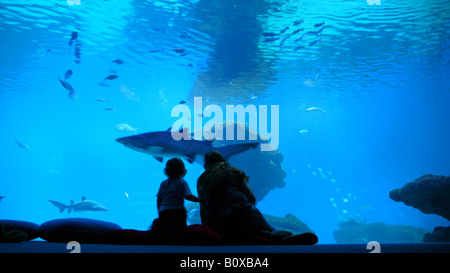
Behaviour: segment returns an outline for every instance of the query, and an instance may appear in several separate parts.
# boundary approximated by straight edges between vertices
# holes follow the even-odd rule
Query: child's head
[[[170,178],[175,178],[184,177],[187,171],[183,162],[180,158],[172,158],[166,162],[166,166],[164,170],[164,173]]]

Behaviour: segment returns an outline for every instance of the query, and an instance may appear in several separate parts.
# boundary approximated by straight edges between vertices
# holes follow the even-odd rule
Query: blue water
[[[171,109],[184,99],[191,108],[194,97],[203,97],[203,108],[210,104],[227,105],[279,105],[279,150],[283,155],[284,187],[271,190],[257,205],[263,213],[281,217],[290,213],[302,220],[318,235],[320,243],[335,243],[333,233],[339,222],[347,219],[422,227],[430,230],[439,225],[448,225],[448,221],[437,215],[426,215],[415,209],[389,199],[389,192],[425,174],[450,175],[450,82],[450,1],[381,1],[381,5],[368,5],[366,0],[288,1],[238,0],[80,1],[80,5],[70,5],[65,1],[2,1],[0,5],[0,197],[0,218],[24,220],[39,223],[62,217],[84,217],[116,222],[124,228],[147,229],[157,215],[155,195],[164,176],[164,165],[148,155],[131,150],[116,142],[116,138],[131,135],[114,127],[126,122],[140,133],[165,130],[178,119],[171,117]],[[79,201],[83,195],[111,209],[107,212],[61,213],[46,200],[50,199],[68,204],[70,200]],[[203,170],[201,164],[185,162],[188,172],[186,179],[196,194],[196,180]],[[74,72],[69,82],[77,92],[78,100],[71,100],[59,80],[69,68]],[[264,42],[263,32],[281,33],[288,25],[289,29],[272,42]],[[291,36],[280,46],[283,38],[301,28],[305,29]],[[69,46],[72,32],[78,32],[78,38]],[[326,111],[304,111],[310,107],[317,107]],[[113,80],[103,80],[111,74],[120,76]],[[17,146],[16,140],[30,148]],[[113,63],[115,59],[123,60],[123,64]],[[311,32],[323,28],[320,35]],[[296,20],[304,20],[301,24],[294,26]],[[171,49],[185,49],[181,54]],[[307,45],[320,38],[316,45]],[[305,48],[293,50],[303,44]]]

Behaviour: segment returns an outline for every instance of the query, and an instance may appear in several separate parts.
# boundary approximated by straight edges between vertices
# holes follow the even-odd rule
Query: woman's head
[[[225,160],[222,156],[220,152],[216,151],[210,151],[205,155],[204,162],[204,168],[206,169],[213,165],[217,163],[224,162],[225,162]]]
[[[187,171],[183,162],[180,158],[172,158],[166,162],[166,166],[164,170],[164,172],[169,178],[173,178],[184,177]]]

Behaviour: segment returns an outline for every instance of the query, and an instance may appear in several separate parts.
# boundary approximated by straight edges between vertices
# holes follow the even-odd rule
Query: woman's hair
[[[213,165],[217,163],[224,162],[225,162],[225,160],[219,151],[211,151],[207,153],[204,158],[204,168],[206,169]]]
[[[166,162],[166,166],[164,170],[164,173],[170,178],[175,178],[184,177],[187,171],[183,162],[180,158],[172,158]]]

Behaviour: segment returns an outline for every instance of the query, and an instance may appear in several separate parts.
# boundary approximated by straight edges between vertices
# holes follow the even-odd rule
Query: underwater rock
[[[391,199],[398,202],[402,202],[406,205],[416,208],[426,214],[436,214],[450,220],[450,176],[441,176],[428,174],[406,184],[401,188],[390,191],[389,195]]]
[[[279,217],[263,214],[264,217],[270,225],[271,225],[277,230],[289,231],[293,233],[294,235],[297,234],[301,234],[309,232],[309,233],[313,233],[313,231],[304,223],[295,216],[291,214],[288,214],[284,217]]]
[[[423,239],[423,242],[450,242],[450,227],[435,227],[432,233],[426,233]]]
[[[429,230],[406,225],[394,225],[378,222],[380,223],[372,223],[368,224],[354,221],[339,222],[340,229],[334,231],[333,235],[337,243],[367,243],[370,241],[377,241],[381,243],[421,243],[423,237]]]
[[[269,224],[273,226],[277,230],[291,231],[294,235],[296,234],[300,234],[308,232],[313,232],[305,223],[300,220],[295,216],[291,214],[288,214],[284,217],[280,217],[263,214],[264,217]],[[191,203],[186,206],[186,208],[188,215],[187,219],[190,225],[197,224],[201,224],[201,220],[199,210],[199,205],[196,203]]]
[[[286,184],[283,179],[287,176],[281,164],[283,157],[282,153],[278,150],[270,151],[260,151],[259,147],[255,149],[250,149],[244,152],[231,156],[228,161],[233,166],[242,170],[250,177],[249,181],[249,185],[253,192],[257,201],[261,201],[270,191],[276,188],[283,188]],[[217,124],[218,127],[223,126],[223,135],[226,136],[227,128],[230,128],[234,126],[234,140],[213,140],[213,146],[218,147],[229,145],[245,143],[261,142],[261,138],[259,134],[251,129],[245,124],[234,122],[225,122]],[[245,140],[237,140],[237,133],[239,129],[245,129]],[[248,140],[253,138],[249,136],[253,136],[258,140]]]

